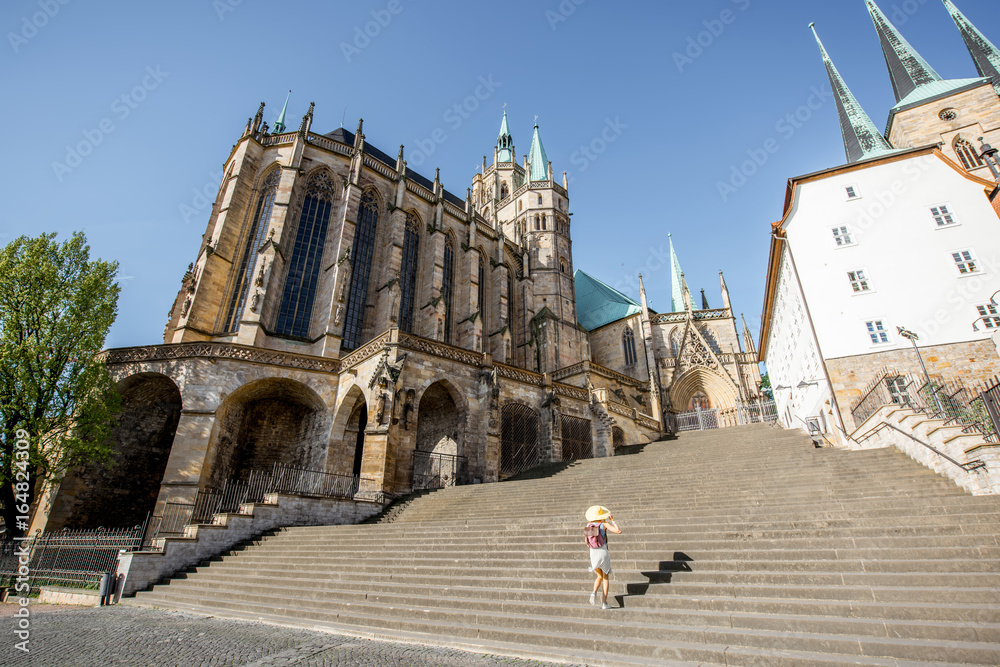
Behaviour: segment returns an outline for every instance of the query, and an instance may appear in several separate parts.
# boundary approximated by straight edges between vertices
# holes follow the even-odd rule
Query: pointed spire
[[[730,300],[729,291],[722,271],[720,269],[719,273],[720,277],[720,288],[723,301],[723,307],[727,309],[731,310],[731,304]]]
[[[513,150],[513,141],[508,126],[506,112],[504,109],[500,130],[497,141],[495,153],[495,160],[498,162],[511,162],[515,161]]]
[[[957,8],[950,0],[942,0],[956,24],[976,65],[977,70],[982,77],[990,79],[998,95],[1000,95],[1000,50],[988,40]]]
[[[941,80],[940,76],[912,47],[872,0],[865,0],[867,6],[878,34],[890,76],[897,103],[907,97],[919,86]]]
[[[283,133],[286,127],[285,122],[286,112],[291,90],[288,91],[285,102],[278,119],[275,123],[274,128],[274,133],[277,134]]]
[[[310,132],[313,116],[315,103],[311,102],[307,113],[303,117],[300,125],[299,134],[306,135]]]
[[[808,25],[812,30],[821,53],[835,95],[847,160],[850,163],[884,154],[893,149],[888,143],[865,112],[844,81],[817,34],[814,22]]]
[[[684,281],[683,273],[676,255],[672,241],[672,235],[668,234],[668,238],[670,247],[671,273],[672,292],[671,295],[671,308],[672,312],[683,312],[685,309],[684,293],[686,289],[686,284]]]
[[[397,160],[396,167],[397,174],[401,176],[405,176],[404,145],[400,144]]]
[[[701,294],[702,310],[710,310],[710,308],[704,288],[700,289]]]
[[[529,181],[544,181],[548,180],[548,160],[539,133],[539,127],[536,122],[534,126],[532,141],[528,159],[530,175],[529,176]]]
[[[741,312],[741,317],[743,325],[743,330],[744,348],[746,352],[756,356],[757,353],[753,337],[746,322],[744,315]]]

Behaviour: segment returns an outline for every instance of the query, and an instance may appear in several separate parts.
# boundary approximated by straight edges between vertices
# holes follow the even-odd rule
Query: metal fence
[[[413,490],[436,489],[466,483],[467,465],[466,457],[442,453],[419,451],[413,451]]]
[[[66,530],[40,534],[19,540],[0,540],[0,588],[9,588],[25,583],[33,589],[43,585],[51,585],[91,589],[96,589],[105,574],[112,583],[116,577],[119,551],[135,551],[141,548],[145,524],[129,528]],[[27,575],[22,568],[22,558],[27,558]]]
[[[152,519],[144,542],[148,547],[152,540],[158,538],[183,535],[186,525],[210,523],[215,513],[237,513],[242,504],[263,502],[265,495],[273,493],[334,499],[361,499],[385,503],[389,495],[382,490],[378,479],[302,468],[275,463],[271,470],[252,470],[244,478],[227,480],[222,489],[208,488],[199,491],[193,503],[167,502]]]
[[[778,421],[778,412],[774,400],[765,400],[761,401],[741,402],[735,407],[720,410],[720,415],[723,426],[734,426],[761,423],[774,423]]]
[[[696,430],[706,430],[719,428],[718,409],[698,409],[676,414],[677,432],[691,431]]]
[[[902,405],[932,417],[944,419],[948,423],[960,425],[966,433],[981,434],[987,442],[998,442],[998,419],[993,418],[996,407],[1000,399],[1000,382],[996,377],[989,388],[981,385],[969,386],[956,380],[945,381],[938,379],[919,382],[908,375],[884,368],[851,409],[855,425],[860,425],[881,407],[894,404]]]

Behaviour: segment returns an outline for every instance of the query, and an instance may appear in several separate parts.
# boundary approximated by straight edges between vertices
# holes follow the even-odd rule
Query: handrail
[[[980,459],[976,459],[963,464],[937,449],[933,446],[921,440],[890,423],[883,421],[879,425],[867,432],[857,440],[859,442],[865,440],[884,428],[887,427],[896,431],[929,449],[940,456],[944,459],[968,472],[980,469],[987,470],[986,463]]]

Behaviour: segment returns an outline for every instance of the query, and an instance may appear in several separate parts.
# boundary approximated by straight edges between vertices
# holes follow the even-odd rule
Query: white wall
[[[968,179],[935,155],[924,155],[845,172],[798,185],[795,208],[784,224],[824,357],[830,359],[910,346],[895,330],[899,325],[918,333],[920,346],[962,342],[987,337],[991,332],[973,333],[972,322],[978,315],[975,305],[985,303],[1000,286],[1000,223],[985,194],[983,186]],[[973,249],[980,272],[961,277],[950,252]],[[846,272],[863,268],[874,290],[855,295]],[[945,203],[958,221],[956,225],[938,228],[929,208]],[[890,341],[886,344],[873,345],[864,323],[882,319]],[[854,245],[837,247],[831,228],[843,225],[849,227]],[[849,201],[846,186],[854,186],[860,196]]]

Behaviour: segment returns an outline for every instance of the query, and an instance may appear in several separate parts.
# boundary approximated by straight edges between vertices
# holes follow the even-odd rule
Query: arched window
[[[622,340],[624,353],[625,363],[626,366],[630,366],[636,363],[636,351],[634,337],[631,327],[626,326],[623,333]]]
[[[708,327],[703,327],[700,332],[711,349],[717,354],[721,354],[721,349],[717,339],[713,330]]]
[[[355,349],[361,342],[362,329],[367,301],[369,276],[375,243],[375,236],[379,214],[379,204],[374,192],[369,190],[363,194],[359,209],[351,253],[351,281],[346,309],[343,339],[343,348],[348,350]]]
[[[328,224],[336,189],[331,173],[322,169],[309,178],[289,262],[282,299],[275,328],[278,333],[304,337],[309,335],[309,326],[320,270]]]
[[[567,273],[567,268],[566,261],[564,258],[560,258],[560,271],[563,273]]]
[[[486,261],[483,255],[479,253],[478,260],[478,274],[477,307],[479,312],[479,316],[483,319],[483,326],[485,330],[486,302],[486,271],[485,267]]]
[[[452,340],[451,330],[452,328],[452,309],[454,282],[454,243],[452,237],[448,235],[445,241],[443,261],[442,280],[442,290],[441,295],[444,302],[445,311],[444,316],[444,342],[450,344]]]
[[[507,363],[514,363],[513,351],[518,349],[519,342],[518,327],[516,324],[516,300],[514,274],[512,269],[509,265],[505,265],[507,278],[507,318],[506,323],[509,328],[510,332],[513,350],[509,351],[507,357]]]
[[[960,137],[956,137],[953,145],[955,152],[960,159],[964,167],[969,170],[984,166],[984,163],[979,156],[974,146],[966,140]]]
[[[509,189],[506,181],[501,183],[500,190],[500,199],[502,200],[507,198],[509,194]]]
[[[677,357],[681,347],[681,336],[679,328],[675,327],[671,332],[669,337],[670,339],[671,353],[673,357]]]
[[[229,307],[227,311],[224,329],[228,332],[236,330],[246,304],[252,280],[252,273],[257,257],[257,251],[263,243],[266,236],[278,184],[280,180],[280,169],[274,169],[261,180],[260,191],[256,208],[244,235],[244,243],[235,275]]]
[[[419,220],[414,213],[407,213],[406,216],[400,277],[400,301],[398,321],[398,326],[402,331],[412,333],[414,317],[414,303],[416,288],[419,246]]]
[[[534,227],[535,231],[540,230],[540,217],[536,214],[534,218]]]
[[[539,194],[537,198],[537,204],[540,206],[544,205],[543,204],[543,199],[541,194]]]
[[[541,217],[541,228],[542,230],[546,230],[546,216],[543,214]]]

